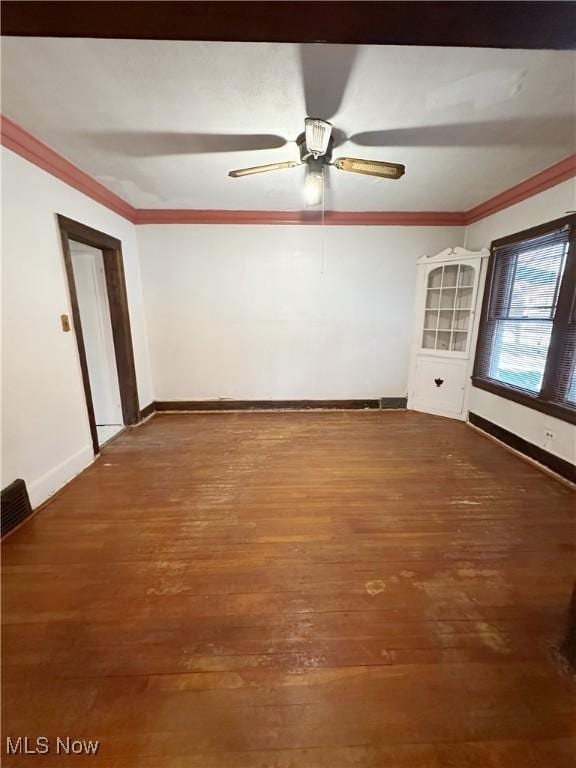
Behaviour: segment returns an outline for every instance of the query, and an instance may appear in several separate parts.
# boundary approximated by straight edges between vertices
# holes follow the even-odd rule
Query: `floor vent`
[[[33,511],[30,502],[25,482],[21,479],[17,479],[8,486],[1,492],[0,503],[0,519],[1,535],[4,536],[12,530],[30,515]]]

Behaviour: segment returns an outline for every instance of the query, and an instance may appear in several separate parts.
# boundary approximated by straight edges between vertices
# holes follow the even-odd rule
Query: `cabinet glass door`
[[[429,272],[426,287],[424,321],[421,345],[423,349],[449,352],[466,353],[469,333],[471,329],[471,318],[475,278],[475,268],[469,265],[452,263],[436,267]]]

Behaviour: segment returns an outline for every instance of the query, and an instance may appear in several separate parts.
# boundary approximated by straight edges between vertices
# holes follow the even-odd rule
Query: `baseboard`
[[[140,421],[144,420],[153,415],[156,409],[155,406],[157,404],[153,401],[139,411]]]
[[[157,412],[225,411],[258,410],[338,410],[361,409],[406,409],[406,398],[375,398],[373,399],[318,400],[211,400],[189,401],[156,401],[153,408]]]
[[[568,613],[568,625],[567,632],[560,650],[562,654],[566,657],[572,668],[576,671],[576,585],[573,590],[570,606]]]
[[[470,411],[468,417],[470,424],[493,437],[518,452],[572,483],[576,483],[576,466],[515,434]]]
[[[28,484],[28,490],[31,503],[33,508],[35,508],[44,502],[58,490],[65,485],[94,461],[94,454],[92,445],[90,444],[82,449],[41,476]]]
[[[401,409],[407,409],[407,397],[399,397],[397,398],[389,397],[387,398],[380,398],[379,403],[381,409],[394,409],[392,410]]]

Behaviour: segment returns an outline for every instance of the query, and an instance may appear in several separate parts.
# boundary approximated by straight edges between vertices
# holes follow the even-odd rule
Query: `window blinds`
[[[567,269],[571,232],[570,223],[530,238],[507,241],[493,249],[492,277],[487,288],[489,295],[479,339],[476,367],[476,376],[549,401],[576,407],[576,321],[574,265]]]
[[[568,280],[565,280],[565,285],[567,298],[566,303],[567,309],[565,322],[559,323],[552,350],[555,363],[547,388],[552,402],[564,404],[576,409],[576,275],[567,275]]]

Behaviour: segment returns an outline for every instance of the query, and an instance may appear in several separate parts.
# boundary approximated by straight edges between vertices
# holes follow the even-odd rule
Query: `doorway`
[[[58,216],[71,303],[73,324],[76,336],[94,452],[98,455],[101,447],[112,439],[127,426],[139,422],[139,406],[124,274],[121,242],[115,238],[62,216]]]
[[[100,250],[70,239],[70,248],[76,292],[84,342],[93,407],[99,446],[102,446],[124,429],[122,410],[110,315],[109,303],[106,285],[103,254]]]

